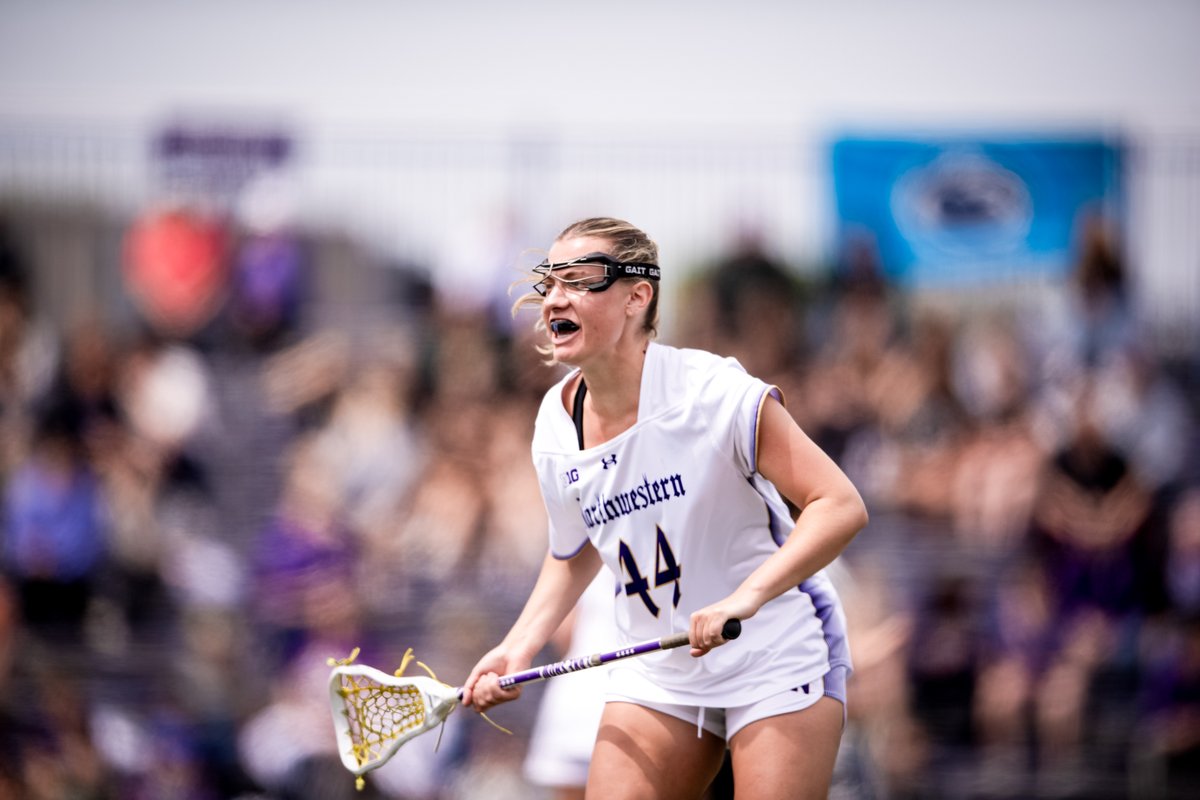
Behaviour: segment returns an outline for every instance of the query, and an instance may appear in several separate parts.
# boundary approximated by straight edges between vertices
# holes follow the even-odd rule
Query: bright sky
[[[406,124],[497,129],[543,125],[562,133],[579,128],[737,130],[777,127],[793,130],[848,122],[1095,125],[1200,130],[1200,4],[1191,0],[1004,0],[1000,2],[945,0],[781,0],[577,3],[464,0],[442,2],[225,0],[186,4],[141,0],[59,0],[53,3],[7,2],[0,5],[0,115],[136,120],[180,112],[265,113],[311,125]]]

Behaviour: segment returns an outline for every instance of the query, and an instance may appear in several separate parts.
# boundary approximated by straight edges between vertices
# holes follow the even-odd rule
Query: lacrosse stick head
[[[387,762],[404,743],[442,723],[457,706],[460,700],[459,690],[433,678],[424,676],[398,677],[364,665],[342,664],[332,670],[329,687],[331,707],[339,754],[345,767],[358,778]]]

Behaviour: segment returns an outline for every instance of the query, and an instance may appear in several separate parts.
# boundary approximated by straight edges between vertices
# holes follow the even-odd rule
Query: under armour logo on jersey
[[[613,454],[610,458],[606,458],[602,457],[602,464],[604,469],[607,470],[611,466],[615,467],[617,463],[617,455]]]

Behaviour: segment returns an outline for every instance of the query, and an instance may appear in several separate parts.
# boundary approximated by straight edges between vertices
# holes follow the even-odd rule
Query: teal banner
[[[966,138],[926,139],[846,138],[836,141],[831,149],[839,241],[844,248],[871,239],[883,274],[896,283],[919,286],[990,282],[1032,276],[1062,277],[1070,270],[1077,235],[1086,215],[1102,215],[1120,227],[1121,146],[1101,139],[1055,140],[1032,139],[1006,140]]]

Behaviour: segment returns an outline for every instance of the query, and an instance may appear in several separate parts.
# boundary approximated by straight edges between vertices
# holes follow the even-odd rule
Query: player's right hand
[[[519,686],[503,690],[499,685],[499,676],[526,669],[530,662],[511,657],[502,645],[494,649],[485,655],[474,667],[464,686],[463,705],[483,713],[497,705],[520,698],[521,690]]]

